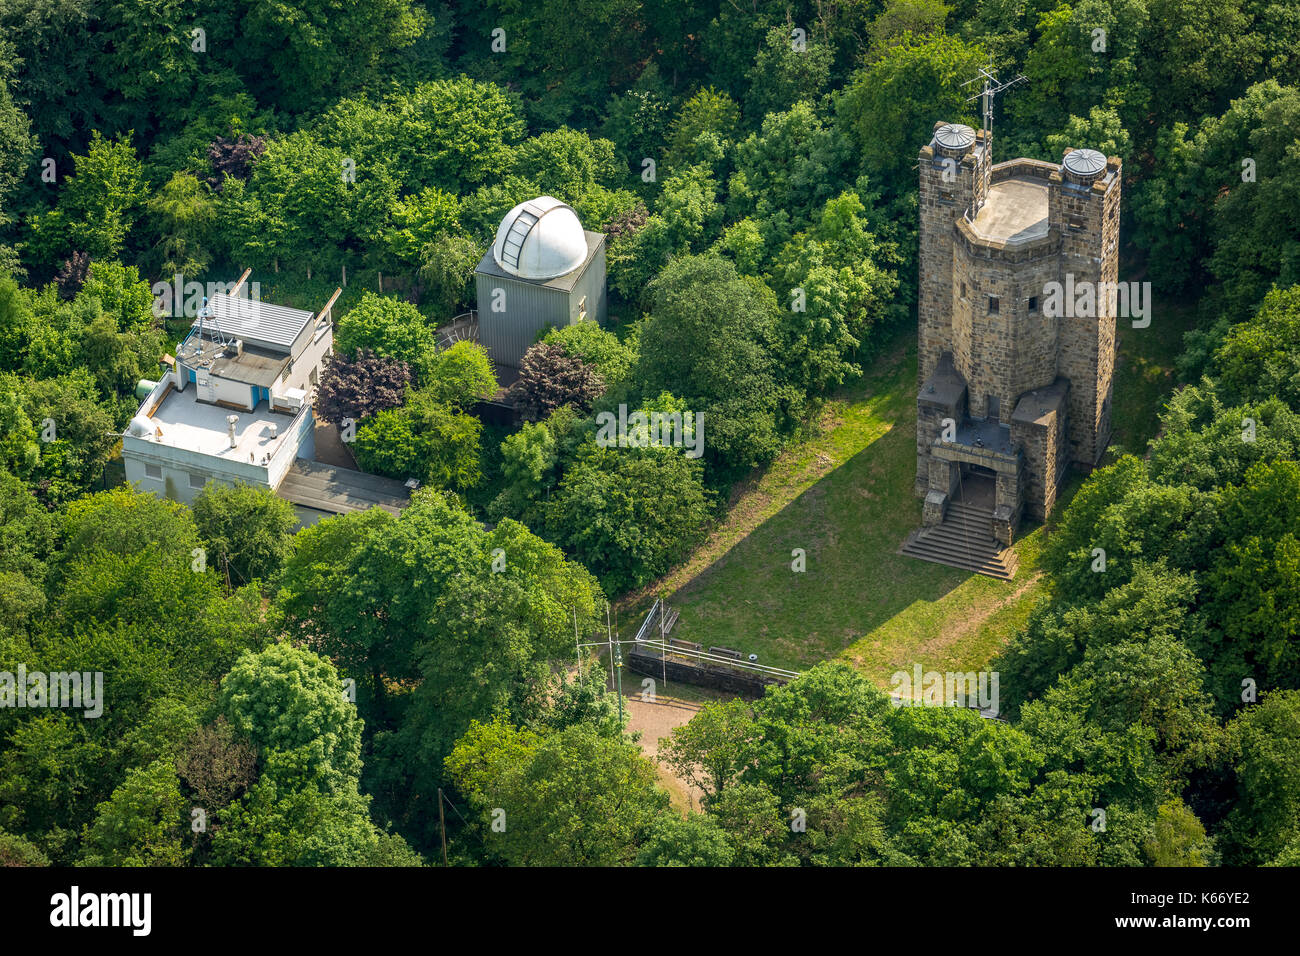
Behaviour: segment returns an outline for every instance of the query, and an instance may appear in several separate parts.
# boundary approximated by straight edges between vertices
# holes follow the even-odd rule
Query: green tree
[[[397,299],[366,292],[358,303],[339,318],[335,332],[335,349],[343,355],[354,356],[359,348],[365,348],[378,355],[401,359],[417,369],[434,348],[433,334],[425,319],[414,306]]]
[[[85,251],[93,260],[114,258],[121,252],[139,216],[147,193],[141,164],[135,153],[130,133],[114,141],[104,138],[97,129],[93,134],[86,155],[74,156],[74,172],[63,184],[56,209],[33,220],[33,245],[45,263],[51,263],[73,251]]]
[[[548,331],[542,341],[548,344],[558,345],[567,355],[579,359],[596,371],[608,388],[615,386],[627,376],[635,362],[636,352],[634,348],[623,342],[613,333],[601,328],[596,322],[581,322]]]
[[[1236,780],[1236,798],[1224,827],[1224,862],[1231,865],[1256,865],[1272,860],[1296,839],[1300,821],[1300,716],[1300,693],[1290,690],[1265,694],[1258,704],[1247,707],[1227,727]]]
[[[491,25],[479,33],[483,56],[501,60],[501,74],[516,78],[527,95],[538,99],[534,106],[550,126],[557,126],[576,114],[587,121],[613,90],[625,88],[635,75],[636,65],[642,61],[648,38],[640,28],[642,4],[636,0],[584,0],[568,5],[526,3],[522,0],[488,0],[482,16]],[[505,51],[489,54],[490,29],[496,25],[505,31]],[[583,24],[580,32],[573,29],[574,23]]]
[[[837,129],[826,125],[810,104],[801,101],[782,113],[770,114],[764,118],[761,129],[736,145],[736,171],[729,180],[728,212],[734,217],[751,216],[758,221],[766,241],[778,246],[800,227],[810,221],[814,210],[834,194],[836,183],[841,180],[850,155],[850,144]]]
[[[189,851],[182,841],[189,810],[179,788],[175,766],[169,760],[158,760],[146,767],[133,769],[109,800],[99,806],[95,819],[84,836],[81,863],[92,866],[180,866],[187,862]]]
[[[782,350],[789,376],[800,388],[813,393],[823,392],[861,371],[850,359],[872,328],[892,317],[890,305],[899,282],[889,268],[898,259],[892,247],[879,241],[868,229],[863,216],[865,209],[856,193],[846,192],[826,203],[813,227],[794,236],[781,251],[773,268],[772,287],[790,295],[789,311],[782,314]]]
[[[233,486],[209,482],[192,504],[195,523],[208,551],[209,557],[219,569],[232,571],[237,584],[268,579],[279,571],[290,550],[292,534],[298,521],[293,506],[268,488],[239,484]]]
[[[272,141],[257,161],[247,183],[227,178],[221,193],[218,232],[228,259],[260,267],[288,265],[298,270],[335,271],[360,249],[378,245],[396,198],[397,184],[386,166],[362,165],[338,147],[327,145],[312,131],[300,130]]]
[[[447,348],[427,355],[420,369],[420,391],[434,401],[462,409],[470,409],[477,403],[491,398],[498,389],[492,364],[486,350],[475,342],[459,341]]]
[[[474,487],[482,477],[480,451],[481,422],[472,416],[437,400],[437,396],[423,390],[410,392],[406,407],[382,411],[359,424],[352,448],[359,464],[366,470],[402,480],[413,477],[432,487],[462,490]]]
[[[703,538],[710,518],[712,496],[704,489],[700,463],[671,448],[602,448],[591,444],[565,473],[545,514],[547,532],[596,575],[605,589],[615,595],[648,583],[672,568]]]
[[[481,733],[451,762],[468,786],[476,781],[487,789],[475,801],[489,824],[494,806],[505,812],[504,831],[484,826],[485,842],[510,865],[543,866],[609,866],[634,862],[639,848],[668,806],[668,795],[657,787],[655,770],[636,745],[602,736],[587,725],[577,725],[543,738],[532,747],[501,748],[495,738]],[[468,772],[484,759],[473,752],[472,746],[489,746],[494,773],[490,782]],[[590,825],[594,819],[605,821],[598,828]]]
[[[669,811],[662,815],[651,828],[638,853],[637,864],[643,866],[727,867],[733,863],[734,852],[722,830],[711,817],[698,814],[688,814],[684,819]]]
[[[634,386],[643,396],[671,392],[698,416],[703,414],[705,460],[732,475],[773,458],[780,444],[783,404],[793,398],[783,391],[773,353],[780,316],[774,294],[757,280],[738,275],[733,264],[716,254],[677,257],[650,285],[651,315],[642,330],[639,362],[632,376]]]
[[[420,281],[426,284],[425,301],[431,300],[440,315],[453,318],[462,308],[472,303],[476,294],[472,291],[474,270],[481,258],[483,251],[475,240],[463,235],[442,235],[423,247],[420,252],[421,263],[417,272]]]
[[[817,103],[829,84],[834,51],[830,44],[809,37],[797,48],[793,41],[791,28],[787,25],[773,28],[768,32],[747,76],[749,86],[745,100],[745,112],[752,122],[759,122],[766,114],[784,112],[799,102]]]
[[[734,100],[727,93],[704,86],[683,103],[669,125],[663,165],[672,172],[708,161],[715,156],[719,158],[729,151],[739,137],[740,125],[740,111]]]
[[[340,0],[241,0],[228,12],[239,67],[255,90],[292,112],[301,111],[379,79],[385,66],[394,62],[394,54],[416,41],[428,23],[424,9],[399,0],[378,0],[363,10]]]
[[[246,735],[258,753],[264,772],[280,785],[296,791],[316,787],[324,794],[343,793],[361,770],[361,722],[354,705],[347,700],[339,673],[330,662],[307,650],[280,643],[259,652],[245,652],[221,681],[219,707],[237,731]]]
[[[1154,836],[1147,846],[1147,852],[1153,865],[1160,867],[1184,866],[1201,867],[1210,865],[1214,860],[1213,840],[1207,837],[1204,826],[1182,801],[1176,798],[1159,806]]]
[[[1231,328],[1214,355],[1213,367],[1219,392],[1228,403],[1244,404],[1262,401],[1274,395],[1293,408],[1300,407],[1300,353],[1293,345],[1300,337],[1300,283],[1285,289],[1275,289],[1267,295],[1252,318]]]
[[[848,136],[864,170],[898,192],[911,190],[913,180],[909,171],[920,145],[928,142],[937,119],[953,122],[972,122],[971,106],[966,101],[968,93],[962,86],[987,62],[983,47],[943,34],[931,37],[906,37],[873,63],[854,73],[836,101],[837,124]]]
[[[609,186],[622,171],[618,166],[614,145],[610,140],[593,137],[565,126],[526,139],[515,148],[511,171],[517,176],[536,182],[543,193],[574,203],[597,186]]]

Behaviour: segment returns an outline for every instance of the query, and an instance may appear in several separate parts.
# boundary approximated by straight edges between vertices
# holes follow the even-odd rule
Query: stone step
[[[909,547],[902,550],[902,554],[916,559],[971,571],[1000,580],[1012,580],[1015,572],[1014,568],[994,562],[984,561],[953,553],[935,553],[922,549]]]
[[[954,510],[950,508],[945,514],[943,523],[953,523],[972,524],[983,521],[988,522],[989,534],[992,535],[992,513],[983,513],[967,512],[960,510]]]
[[[1010,580],[1014,577],[1015,565],[1002,560],[1000,556],[988,558],[972,554],[959,548],[936,547],[928,542],[909,541],[900,549],[900,553],[917,559],[971,571],[1000,580]]]
[[[978,516],[985,516],[991,519],[993,514],[992,509],[985,508],[968,504],[958,501],[951,501],[948,505],[946,514],[954,514]]]
[[[924,530],[936,530],[946,527],[971,535],[993,540],[992,516],[978,516],[946,515],[941,524],[931,526]]]
[[[1010,580],[1014,575],[1018,563],[1013,552],[1004,548],[991,534],[992,513],[960,502],[951,502],[942,524],[920,529],[912,533],[900,549],[900,553],[923,560],[969,570],[1001,580]]]
[[[967,542],[959,538],[936,536],[918,536],[912,542],[918,547],[923,547],[934,552],[939,552],[968,557],[969,559],[984,562],[995,562],[1001,560],[1001,550],[995,547],[990,547],[978,542]]]
[[[1003,550],[994,543],[966,540],[961,536],[939,535],[928,535],[920,532],[910,541],[913,545],[937,552],[949,553],[968,557],[975,560],[1009,564],[1012,558],[1007,557]]]

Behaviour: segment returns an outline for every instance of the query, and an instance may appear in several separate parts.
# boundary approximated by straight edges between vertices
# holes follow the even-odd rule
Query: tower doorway
[[[958,487],[952,499],[992,512],[996,502],[996,472],[992,469],[981,465],[962,463]]]

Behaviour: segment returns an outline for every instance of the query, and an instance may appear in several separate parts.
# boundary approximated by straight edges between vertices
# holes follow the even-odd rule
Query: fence
[[[665,677],[686,683],[760,697],[768,686],[784,684],[798,677],[800,672],[760,664],[743,659],[741,652],[730,648],[710,647],[706,652],[701,644],[666,638],[664,634],[678,615],[657,598],[634,638],[634,647],[628,656],[628,665],[631,670],[653,677]]]

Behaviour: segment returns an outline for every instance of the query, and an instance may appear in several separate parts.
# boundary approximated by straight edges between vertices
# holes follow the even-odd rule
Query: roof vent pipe
[[[229,443],[229,447],[232,449],[237,447],[236,426],[239,419],[237,415],[232,414],[227,416]]]

